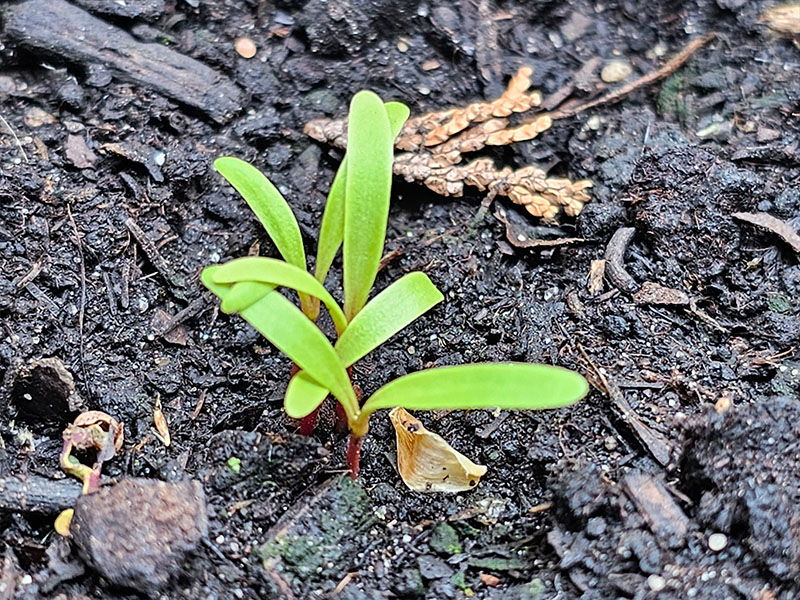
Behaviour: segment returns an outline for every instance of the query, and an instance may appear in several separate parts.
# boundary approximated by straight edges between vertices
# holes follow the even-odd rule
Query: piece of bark
[[[629,244],[635,233],[635,228],[629,227],[624,227],[617,230],[609,241],[606,249],[605,256],[606,262],[605,273],[611,283],[620,290],[632,294],[638,291],[639,285],[627,271],[624,265],[624,255]]]
[[[623,479],[623,486],[626,493],[631,499],[655,536],[668,548],[677,549],[684,545],[689,528],[689,520],[661,482],[651,475],[641,472],[631,471]]]
[[[73,0],[74,3],[91,12],[100,15],[116,17],[120,17],[128,19],[139,19],[149,21],[155,21],[163,15],[165,8],[164,0],[126,0],[122,1],[94,0]]]
[[[36,475],[30,474],[24,477],[18,476],[0,477],[0,511],[21,512],[32,512],[44,514],[54,514],[66,508],[72,507],[81,493],[81,485],[77,482],[70,479],[56,480]]]
[[[633,295],[633,299],[638,304],[671,305],[679,305],[684,306],[690,304],[690,299],[686,293],[678,289],[666,287],[654,282],[643,282],[641,289]]]
[[[228,122],[243,106],[243,92],[226,77],[200,62],[157,43],[140,43],[123,30],[95,17],[63,0],[28,0],[9,7],[4,14],[6,36],[37,54],[54,55],[67,62],[88,68],[93,65],[105,68],[118,79],[147,87],[176,101],[200,111],[218,123]]]
[[[793,248],[794,251],[800,253],[800,234],[796,231],[788,224],[773,216],[763,212],[753,213],[739,212],[741,213],[733,213],[732,216],[737,219],[757,226],[768,230],[777,235]]]

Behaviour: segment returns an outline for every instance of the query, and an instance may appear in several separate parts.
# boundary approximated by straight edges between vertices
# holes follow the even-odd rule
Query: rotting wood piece
[[[12,6],[4,14],[6,36],[38,54],[54,55],[67,62],[84,66],[103,65],[121,80],[141,85],[200,111],[218,123],[226,123],[242,108],[243,92],[226,77],[200,62],[159,44],[138,42],[124,30],[92,16],[82,9],[63,0],[28,0]]]
[[[494,101],[472,103],[466,107],[428,113],[411,119],[405,124],[394,145],[402,152],[395,155],[394,172],[409,182],[418,181],[440,195],[458,197],[463,195],[465,185],[506,196],[534,216],[552,219],[562,211],[570,216],[577,216],[590,199],[587,189],[593,184],[587,180],[574,181],[564,178],[549,178],[545,171],[531,165],[515,170],[508,167],[498,168],[492,159],[480,158],[462,165],[464,154],[477,151],[487,146],[505,145],[533,139],[553,125],[549,114],[541,114],[518,126],[511,126],[507,117],[514,113],[522,113],[541,105],[541,95],[537,92],[528,92],[532,68],[523,66],[511,80],[506,91]],[[346,145],[346,120],[321,120],[310,121],[303,130],[314,139],[342,148]]]
[[[32,512],[46,514],[54,514],[66,508],[73,506],[81,493],[81,485],[69,479],[56,480],[31,474],[24,477],[14,476],[0,477],[0,511],[21,512]]]
[[[662,483],[650,474],[633,471],[625,475],[622,482],[626,493],[631,499],[657,539],[667,548],[676,549],[684,545],[689,529],[690,524],[689,520]]]

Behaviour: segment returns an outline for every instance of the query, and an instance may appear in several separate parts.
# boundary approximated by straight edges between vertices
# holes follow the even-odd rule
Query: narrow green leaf
[[[421,272],[414,272],[406,275],[392,284],[372,299],[353,319],[338,339],[334,347],[343,365],[348,367],[365,356],[438,303],[443,300],[443,296],[426,275]],[[287,413],[303,416],[309,414],[323,402],[328,393],[327,389],[304,372],[297,373],[288,386],[284,401]]]
[[[241,195],[262,224],[279,252],[286,262],[304,270],[307,268],[301,233],[295,217],[289,205],[274,185],[258,169],[246,162],[234,157],[221,157],[214,162],[215,168]],[[311,314],[313,310],[309,297],[305,294],[299,296],[305,313]]]
[[[274,185],[258,169],[246,162],[234,157],[221,157],[214,162],[215,168],[241,195],[263,225],[282,257],[289,263],[303,269],[307,269],[301,233],[295,217],[289,205]]]
[[[260,300],[265,296],[274,290],[276,286],[265,283],[246,281],[236,283],[230,286],[228,291],[222,299],[220,308],[224,314],[231,314],[240,313]]]
[[[393,141],[386,109],[378,96],[370,91],[362,91],[355,95],[351,103],[348,125],[347,165],[345,189],[343,256],[344,311],[350,321],[365,304],[377,273],[383,249],[389,206],[392,175]]]
[[[299,419],[305,417],[313,412],[325,399],[330,391],[318,383],[305,371],[298,371],[291,379],[287,388],[284,399],[284,408],[286,412],[290,417]]]
[[[339,335],[345,330],[347,323],[343,312],[334,299],[316,279],[306,271],[288,263],[277,259],[261,257],[245,257],[223,264],[212,276],[212,280],[219,284],[232,284],[237,282],[254,281],[272,284],[276,286],[284,286],[322,300],[329,311]]]
[[[252,325],[277,348],[288,356],[314,379],[327,387],[340,402],[350,417],[358,413],[358,404],[349,378],[333,347],[318,327],[287,299],[281,293],[269,293],[252,305],[241,311],[241,316]],[[248,285],[266,285],[252,282]]]
[[[347,155],[345,155],[332,183],[324,210],[320,229],[315,269],[315,276],[319,282],[324,284],[325,279],[337,252],[342,243],[344,232],[345,185],[347,168]],[[385,106],[390,124],[392,139],[394,140],[402,128],[409,115],[409,110],[407,106],[399,102],[386,102]]]
[[[201,280],[205,286],[221,299],[221,311],[228,314],[236,313],[255,303],[267,294],[272,292],[275,286],[249,282],[238,283],[233,285],[214,281],[216,274],[221,267],[220,265],[214,265],[204,269],[201,275]]]
[[[472,409],[507,409],[530,410],[558,408],[577,402],[588,393],[588,384],[580,374],[563,368],[548,365],[519,363],[480,363],[476,364],[429,369],[404,376],[389,383],[373,394],[362,407],[361,421],[376,410],[398,406],[411,410]]]
[[[370,300],[352,320],[336,342],[335,348],[343,364],[348,367],[360,359],[443,300],[443,295],[430,280],[427,275],[421,272],[412,272],[400,278]]]

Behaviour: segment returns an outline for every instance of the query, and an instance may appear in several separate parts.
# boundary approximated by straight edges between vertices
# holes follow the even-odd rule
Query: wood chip
[[[65,147],[65,155],[68,161],[72,163],[75,167],[80,169],[91,168],[97,160],[97,157],[92,150],[88,147],[84,138],[82,135],[68,135]]]
[[[763,212],[753,213],[740,212],[731,214],[734,218],[766,229],[777,235],[793,248],[794,251],[800,253],[800,235],[788,224],[773,216]]]
[[[673,549],[682,547],[686,540],[690,524],[689,520],[661,482],[650,474],[633,471],[625,475],[623,479],[623,488],[632,501],[654,535],[666,546]]]
[[[643,283],[641,289],[633,295],[633,299],[638,304],[669,305],[688,305],[690,300],[687,294],[680,290],[663,286],[657,283],[648,281]]]
[[[606,263],[606,259],[600,259],[598,260],[592,260],[589,273],[587,288],[590,294],[594,296],[602,292],[604,287],[604,278]]]

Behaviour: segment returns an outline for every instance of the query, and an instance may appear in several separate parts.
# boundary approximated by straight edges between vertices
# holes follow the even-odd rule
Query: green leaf
[[[204,269],[201,275],[201,282],[221,300],[221,311],[227,314],[236,313],[253,304],[269,293],[273,291],[275,286],[249,282],[238,283],[233,285],[220,283],[213,281],[221,265],[214,265]]]
[[[221,157],[214,162],[215,168],[241,195],[262,224],[281,255],[287,262],[303,270],[307,269],[301,233],[295,217],[289,205],[274,185],[258,169],[246,162],[234,157]],[[305,313],[312,314],[310,299],[306,294],[299,294]]]
[[[426,275],[421,272],[413,272],[402,277],[373,298],[351,321],[335,344],[335,350],[344,366],[348,367],[366,355],[443,300],[443,296]],[[302,371],[294,376],[287,389],[284,400],[284,405],[288,414],[301,418],[309,414],[323,402],[328,393],[327,389],[315,381],[306,373]]]
[[[580,374],[563,368],[548,365],[519,363],[479,363],[475,364],[430,369],[404,376],[391,382],[378,390],[363,405],[360,420],[364,421],[375,410],[399,406],[410,410],[473,409],[507,409],[530,410],[559,408],[576,402],[585,396],[588,391],[588,384]]]
[[[303,269],[307,269],[301,234],[297,221],[289,205],[274,185],[258,169],[246,162],[234,157],[221,157],[214,162],[215,168],[241,195],[261,222],[281,255],[287,262]]]
[[[212,280],[219,284],[232,284],[237,282],[252,281],[267,283],[277,286],[284,286],[322,300],[329,311],[339,335],[345,330],[347,323],[343,312],[334,299],[316,279],[306,271],[288,263],[277,259],[261,257],[245,257],[223,264],[212,276]],[[256,297],[254,301],[260,299]]]
[[[297,419],[304,418],[318,408],[328,395],[329,390],[318,383],[306,371],[298,371],[291,379],[287,388],[284,399],[284,409],[289,416]]]
[[[327,387],[341,403],[350,418],[358,414],[358,404],[349,378],[333,347],[318,327],[287,299],[281,293],[268,293],[255,303],[240,312],[241,316],[252,325],[277,348],[288,356],[314,379]],[[266,284],[250,282],[236,284],[239,285],[265,286]]]
[[[335,344],[336,351],[345,366],[353,364],[443,300],[443,295],[430,280],[427,275],[421,272],[412,272],[400,278],[377,295],[354,317]]]
[[[347,155],[345,155],[332,183],[324,210],[320,229],[315,269],[315,276],[319,282],[324,284],[325,279],[337,252],[342,243],[344,232],[344,225],[345,187],[347,168]],[[407,106],[399,102],[386,102],[385,107],[390,124],[392,139],[396,138],[402,128],[410,113]]]
[[[350,321],[365,304],[377,273],[383,249],[389,206],[392,177],[393,142],[387,111],[379,97],[372,92],[362,91],[355,95],[351,103],[348,124],[347,162],[345,188],[343,256],[344,311]]]

